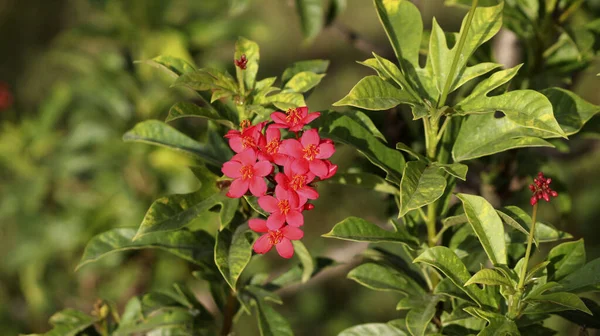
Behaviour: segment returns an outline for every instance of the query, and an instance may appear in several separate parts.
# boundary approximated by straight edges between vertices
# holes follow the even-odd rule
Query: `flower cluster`
[[[235,65],[242,70],[244,70],[246,69],[248,60],[247,59],[245,54],[242,54],[239,60],[235,59],[234,62]]]
[[[12,106],[13,100],[13,96],[10,90],[8,85],[6,83],[0,82],[0,111],[7,109]]]
[[[534,183],[529,185],[529,188],[533,194],[530,200],[530,205],[534,205],[539,201],[537,200],[543,199],[548,202],[550,201],[550,196],[557,197],[558,193],[550,188],[550,184],[552,180],[551,178],[545,178],[542,172],[538,172],[537,178],[534,178]]]
[[[291,241],[303,238],[303,231],[299,228],[304,225],[303,211],[313,209],[314,205],[308,202],[318,198],[319,194],[314,187],[314,183],[331,177],[337,172],[337,166],[328,160],[335,152],[334,142],[329,139],[321,139],[316,129],[303,130],[308,123],[320,116],[319,112],[308,113],[308,107],[301,107],[271,114],[272,122],[263,122],[253,125],[247,119],[240,124],[240,130],[230,130],[225,136],[235,154],[230,161],[223,164],[222,172],[233,180],[226,196],[237,199],[249,193],[258,198],[258,203],[269,215],[267,219],[252,219],[249,223],[250,228],[259,233],[265,233],[254,243],[254,252],[261,254],[266,253],[274,246],[283,258],[292,258],[294,251]],[[294,135],[284,140],[284,135]]]

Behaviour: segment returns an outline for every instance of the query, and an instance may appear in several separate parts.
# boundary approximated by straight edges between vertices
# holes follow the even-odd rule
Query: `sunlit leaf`
[[[402,331],[388,324],[382,323],[368,323],[354,326],[344,330],[337,336],[402,336],[409,335]]]
[[[294,255],[297,256],[301,263],[302,267],[302,279],[301,279],[303,283],[307,282],[311,277],[315,269],[315,264],[313,259],[308,250],[302,242],[298,240],[292,241],[294,248]]]
[[[193,103],[187,102],[178,102],[170,108],[169,113],[165,121],[165,122],[169,122],[181,118],[193,117],[202,118],[213,120],[218,123],[230,128],[236,128],[236,125],[232,121],[227,119],[227,116],[221,116],[216,110],[209,108],[199,106]]]
[[[282,77],[282,84],[284,85],[293,77],[297,74],[305,71],[312,72],[318,74],[323,74],[326,72],[329,65],[329,60],[323,60],[317,59],[315,60],[308,60],[296,62],[284,70]]]
[[[528,306],[524,312],[526,314],[537,314],[554,312],[573,309],[582,311],[591,315],[592,313],[586,306],[584,302],[575,294],[566,292],[558,292],[554,293],[550,293],[534,296],[528,296],[525,301],[535,303]]]
[[[247,60],[246,69],[241,69],[236,66],[236,75],[242,77],[246,90],[251,90],[254,88],[258,71],[260,58],[259,46],[255,42],[242,37],[239,37],[235,45],[234,60],[239,60],[243,54]]]
[[[394,291],[402,293],[406,295],[412,295],[416,293],[425,293],[423,288],[407,275],[391,267],[375,263],[370,262],[358,266],[349,272],[347,277],[370,289],[384,291]]]
[[[402,243],[412,247],[418,246],[418,241],[415,237],[410,235],[406,232],[398,231],[399,232],[387,231],[363,219],[355,217],[349,217],[344,220],[336,224],[331,231],[323,235],[323,237],[362,242],[383,242]]]
[[[446,185],[446,179],[440,173],[438,168],[432,167],[428,167],[427,164],[421,161],[411,161],[406,164],[402,179],[400,186],[400,208],[399,217],[404,216],[408,211],[417,209],[434,202],[443,195]]]
[[[510,280],[508,279],[502,274],[492,269],[482,269],[472,276],[465,284],[465,286],[472,284],[478,284],[498,286],[505,286],[511,289],[513,285]]]
[[[547,259],[550,262],[548,266],[548,280],[559,281],[570,274],[584,266],[586,261],[586,253],[583,239],[581,239],[576,241],[563,243],[553,248],[548,254]]]
[[[249,262],[252,255],[252,246],[255,235],[251,232],[245,224],[238,227],[235,231],[231,231],[231,229],[227,228],[217,233],[216,242],[214,249],[214,257],[215,263],[226,281],[233,291],[237,291],[236,284],[241,274]]]
[[[318,74],[308,71],[295,74],[284,86],[282,91],[285,92],[289,91],[290,92],[304,93],[312,89],[318,85],[325,74]]]
[[[366,76],[357,83],[345,97],[333,104],[333,106],[351,106],[371,110],[386,110],[401,104],[416,104],[417,102],[406,90],[402,90],[376,76]]]

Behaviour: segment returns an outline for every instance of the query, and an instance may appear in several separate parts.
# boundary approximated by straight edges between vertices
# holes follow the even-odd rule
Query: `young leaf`
[[[291,92],[304,93],[312,89],[317,86],[325,75],[326,74],[317,74],[309,71],[305,71],[296,74],[287,82],[283,88],[282,92]]]
[[[289,109],[304,106],[306,106],[305,100],[303,95],[299,93],[293,92],[282,92],[269,96],[268,95],[264,101],[254,102],[260,104],[272,104],[279,109],[285,111]]]
[[[504,228],[501,220],[491,204],[490,204],[482,197],[474,195],[462,194],[457,194],[457,197],[463,202],[463,206],[469,222],[480,241],[487,255],[494,265],[507,263],[506,258],[506,248],[504,234]]]
[[[401,104],[409,104],[413,105],[417,103],[414,97],[405,90],[402,90],[387,82],[377,76],[366,76],[357,83],[345,97],[333,104],[333,106],[351,106],[371,110],[386,110]]]
[[[463,224],[468,222],[467,216],[464,213],[462,214],[448,217],[444,219],[442,219],[442,224],[444,227],[448,227]]]
[[[132,240],[136,232],[134,228],[116,228],[100,234],[92,238],[87,244],[80,262],[77,267],[77,269],[89,263],[94,262],[107,255],[112,253],[129,250],[151,248],[156,248],[164,250],[193,263],[203,265],[207,265],[211,263],[213,258],[213,252],[214,240],[206,231],[199,231],[191,232],[187,230],[182,230],[167,232],[160,232],[148,234],[135,241]]]
[[[592,315],[592,312],[588,309],[583,301],[575,294],[566,292],[555,292],[557,293],[552,293],[533,296],[529,295],[525,301],[536,303],[527,307],[524,312],[524,314],[535,314],[548,313],[572,309],[579,310]]]
[[[318,74],[323,74],[326,72],[329,65],[329,61],[317,59],[318,60],[311,60],[301,61],[294,63],[289,67],[285,69],[282,75],[282,85],[285,86],[289,80],[297,74],[306,71]]]
[[[242,55],[245,55],[247,62],[245,70],[236,66],[236,75],[242,78],[245,86],[246,90],[250,91],[254,88],[256,80],[256,76],[258,72],[260,56],[259,48],[258,44],[253,41],[240,37],[239,37],[235,45],[235,50],[234,59],[237,60],[241,59]]]
[[[382,323],[368,323],[354,326],[344,330],[337,336],[409,336],[401,330],[394,327],[388,324]]]
[[[576,241],[563,243],[553,248],[548,254],[547,259],[549,261],[548,268],[548,280],[559,281],[584,266],[586,259],[586,253],[583,239],[581,239]]]
[[[400,186],[400,208],[399,217],[404,216],[408,211],[417,209],[434,202],[443,195],[446,185],[446,179],[440,175],[439,170],[434,167],[428,167],[427,164],[421,161],[411,161],[406,164]]]
[[[220,167],[225,162],[213,154],[207,146],[192,139],[168,125],[157,120],[147,120],[137,124],[133,129],[124,134],[123,141],[131,141],[147,143],[165,147],[171,149],[189,154],[210,164]]]
[[[558,282],[563,285],[562,290],[566,292],[583,292],[587,290],[592,286],[597,286],[600,282],[600,258],[598,258],[590,262],[589,262],[577,270],[572,272]]]
[[[295,254],[301,262],[302,266],[302,283],[306,283],[310,279],[313,272],[314,272],[315,268],[314,260],[305,246],[302,242],[298,240],[292,241],[294,248]]]
[[[344,240],[363,242],[383,242],[402,243],[414,248],[418,246],[418,241],[415,237],[410,235],[406,232],[400,231],[396,232],[383,230],[378,226],[360,218],[354,217],[349,217],[344,220],[336,224],[330,232],[321,236],[328,238],[334,238]]]
[[[465,265],[455,253],[447,247],[441,246],[436,246],[426,250],[413,261],[427,264],[436,268],[452,281],[456,286],[462,290],[476,303],[481,306],[492,306],[492,299],[484,291],[473,285],[465,286],[465,284],[471,277]]]
[[[357,266],[346,275],[350,279],[355,281],[364,286],[373,290],[388,291],[394,291],[402,293],[406,295],[412,295],[418,293],[424,294],[425,292],[421,286],[412,279],[401,272],[388,266],[370,262]]]
[[[178,102],[171,107],[168,115],[165,122],[169,122],[180,118],[193,117],[209,119],[214,121],[227,127],[232,129],[237,128],[232,121],[227,119],[227,116],[221,116],[215,109],[209,108],[201,107],[193,103],[187,102]]]
[[[472,284],[479,284],[495,286],[504,286],[508,288],[513,288],[512,282],[502,274],[492,269],[487,269],[487,268],[479,271],[470,278],[465,284],[465,286]]]
[[[214,249],[214,260],[222,275],[233,291],[236,291],[236,283],[241,274],[249,262],[252,255],[252,245],[255,237],[246,225],[242,225],[232,232],[231,229],[227,228],[217,233],[216,242]]]
[[[296,0],[296,5],[300,19],[303,34],[306,42],[311,42],[320,32],[324,24],[324,13],[323,2],[320,0]]]

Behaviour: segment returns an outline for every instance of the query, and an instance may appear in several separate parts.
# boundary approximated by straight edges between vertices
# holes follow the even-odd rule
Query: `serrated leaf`
[[[147,120],[137,124],[134,128],[123,135],[123,140],[153,144],[189,154],[210,164],[220,167],[224,162],[222,159],[215,155],[211,149],[207,146],[192,139],[168,125],[158,120]]]
[[[317,59],[318,60],[310,60],[295,62],[289,67],[285,69],[282,75],[282,84],[285,85],[295,75],[299,73],[307,71],[312,72],[318,74],[323,74],[326,72],[329,65],[329,61]]]
[[[236,66],[236,75],[242,78],[246,89],[250,91],[254,88],[258,71],[260,58],[259,46],[255,42],[242,37],[239,37],[235,45],[234,59],[239,60],[243,54],[245,55],[247,60],[246,69],[243,70]]]
[[[283,88],[282,92],[291,92],[304,93],[312,89],[317,86],[325,75],[326,74],[317,74],[313,72],[308,71],[304,71],[296,74],[287,82]]]
[[[306,283],[311,277],[315,269],[314,260],[305,246],[302,242],[298,240],[292,241],[294,247],[294,251],[295,251],[294,255],[297,256],[301,263],[302,267],[302,277],[301,279],[303,283]]]
[[[260,334],[262,336],[294,336],[291,327],[288,321],[271,307],[268,305],[257,301],[256,310],[257,308],[257,316]]]
[[[164,69],[168,73],[174,78],[176,78],[181,75],[185,73],[192,72],[196,71],[195,67],[187,61],[180,58],[169,56],[162,55],[154,58],[150,60],[139,62],[142,63],[147,64],[155,67]]]
[[[465,286],[472,284],[479,284],[495,286],[505,286],[509,288],[513,288],[513,285],[509,279],[508,279],[502,274],[492,269],[482,269],[473,275],[465,284]]]
[[[566,292],[584,292],[590,289],[590,287],[600,285],[600,258],[598,258],[590,262],[589,262],[577,270],[572,272],[558,282],[563,286],[561,289]]]
[[[235,124],[232,121],[228,120],[226,116],[221,116],[216,110],[209,108],[201,107],[193,103],[187,102],[178,102],[171,107],[168,115],[165,122],[168,122],[182,118],[193,117],[208,119],[212,120],[227,127],[232,129],[236,128]]]
[[[296,6],[300,19],[303,34],[306,41],[310,42],[319,34],[324,24],[324,9],[322,0],[296,0]]]
[[[402,293],[406,295],[410,295],[418,293],[425,293],[422,287],[407,275],[391,267],[385,265],[369,262],[358,266],[348,273],[347,278],[353,280],[366,287],[374,290],[387,291],[394,291]]]
[[[556,293],[551,293],[534,296],[528,296],[526,301],[536,303],[536,304],[528,306],[524,312],[526,314],[537,314],[554,312],[573,309],[582,311],[591,315],[592,313],[586,306],[584,302],[575,294],[566,292],[554,292]]]
[[[77,269],[89,263],[92,263],[109,254],[129,250],[151,248],[156,248],[164,250],[173,254],[181,258],[196,264],[207,265],[213,258],[213,250],[214,240],[209,234],[204,231],[199,231],[191,232],[186,230],[182,230],[167,232],[160,232],[148,234],[135,241],[131,241],[135,235],[136,230],[132,228],[116,228],[100,234],[92,238],[87,244],[80,262],[77,267]]]
[[[388,324],[382,323],[368,323],[354,326],[346,329],[337,335],[339,336],[406,336],[407,334],[401,330],[394,327]]]
[[[236,284],[241,274],[249,262],[252,255],[252,245],[254,241],[255,235],[248,229],[247,225],[242,225],[233,231],[227,228],[217,233],[216,242],[214,249],[214,261],[222,275],[233,291],[236,291]]]
[[[453,251],[446,247],[442,246],[436,246],[426,250],[413,261],[423,263],[424,263],[436,268],[452,281],[456,286],[462,290],[476,303],[481,306],[492,306],[492,299],[484,291],[473,285],[465,286],[465,283],[472,277],[463,262],[460,259]]]
[[[332,140],[352,146],[364,155],[374,164],[388,173],[387,179],[399,185],[405,161],[403,155],[397,151],[383,144],[366,129],[349,117],[339,113],[333,113],[324,113],[316,120],[316,124],[319,128],[319,132],[324,137],[331,138]]]
[[[321,236],[328,238],[333,238],[352,241],[363,242],[381,242],[402,243],[414,248],[418,246],[418,240],[414,237],[403,231],[396,232],[383,230],[378,226],[358,217],[349,217],[335,225],[331,231]]]
[[[409,104],[413,105],[418,102],[405,90],[402,90],[387,82],[377,76],[366,76],[357,83],[345,97],[333,104],[333,106],[351,106],[371,110],[386,110],[401,104]]]
[[[444,164],[438,163],[440,162],[434,162],[433,161],[432,166],[437,167],[444,170],[445,171],[449,174],[464,181],[466,181],[466,177],[468,169],[468,166],[460,163]]]
[[[506,264],[506,248],[504,234],[504,228],[500,218],[491,204],[482,197],[474,195],[462,194],[455,195],[462,201],[464,209],[470,224],[473,229],[486,253],[493,264]]]
[[[549,253],[547,257],[548,263],[548,280],[559,281],[584,266],[586,259],[586,253],[583,239],[572,242],[565,242],[553,248]]]
[[[428,167],[427,164],[421,161],[411,161],[406,164],[400,187],[400,208],[399,217],[403,216],[409,211],[417,209],[434,202],[441,197],[446,187],[446,179],[439,174],[438,168],[432,167]]]
[[[385,181],[382,177],[373,174],[367,173],[343,173],[337,172],[334,176],[323,181],[323,183],[332,183],[359,187],[373,190],[384,193],[391,194],[398,194],[398,189],[394,186]]]

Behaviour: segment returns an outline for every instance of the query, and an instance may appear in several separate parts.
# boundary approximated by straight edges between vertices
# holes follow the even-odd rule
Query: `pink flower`
[[[259,158],[262,160],[267,160],[281,166],[285,165],[288,158],[288,156],[283,153],[283,149],[280,130],[278,128],[269,126],[266,131],[266,139],[265,143],[261,148],[261,152],[259,152]]]
[[[283,189],[291,194],[291,196],[298,196],[298,204],[304,204],[309,199],[313,200],[318,198],[319,194],[316,190],[309,186],[309,183],[313,181],[315,176],[310,172],[305,171],[303,172],[296,170],[292,165],[289,159],[284,168],[284,173],[278,173],[275,177],[276,182],[278,183],[275,189],[277,194],[277,189]]]
[[[286,113],[280,112],[273,112],[271,115],[271,119],[275,122],[274,127],[281,128],[289,128],[289,130],[293,132],[297,132],[301,130],[304,126],[320,116],[320,112],[308,113],[308,108],[305,106],[296,108],[288,109]]]
[[[234,179],[227,194],[231,198],[241,198],[249,189],[254,196],[261,196],[265,194],[267,187],[264,177],[272,173],[273,167],[271,163],[263,160],[257,162],[257,156],[255,151],[249,148],[241,153],[234,155],[230,161],[224,163],[222,167],[222,172],[227,176]]]
[[[282,227],[285,222],[294,227],[301,227],[304,223],[304,219],[302,213],[304,203],[299,203],[299,198],[282,188],[276,188],[276,197],[270,196],[268,195],[260,197],[258,200],[259,205],[266,211],[270,213],[270,215],[267,219],[266,223],[268,230],[276,230]]]
[[[338,167],[338,166],[332,163],[328,160],[323,160],[327,166],[328,168],[328,172],[326,176],[320,178],[322,179],[322,180],[330,178],[334,176],[337,171]]]
[[[295,139],[288,139],[283,142],[284,148],[284,153],[294,158],[295,158],[293,166],[296,170],[302,172],[309,171],[322,179],[329,175],[329,166],[325,163],[323,159],[327,159],[331,157],[335,151],[335,147],[330,140],[321,141],[321,140],[316,129],[311,129],[306,131],[305,131],[299,141]]]
[[[249,222],[249,227],[256,232],[265,233],[255,241],[253,248],[256,253],[260,254],[264,254],[271,250],[274,244],[280,256],[284,258],[291,258],[295,252],[291,240],[300,240],[303,236],[303,231],[295,227],[287,225],[277,230],[269,230],[265,220],[261,219],[251,219]]]
[[[256,125],[250,125],[249,121],[246,120],[241,123],[241,131],[233,130],[228,131],[224,137],[229,139],[229,145],[236,153],[240,153],[246,149],[251,148],[257,150],[259,146],[264,146],[265,140],[261,132],[262,129],[265,123],[260,123]]]

